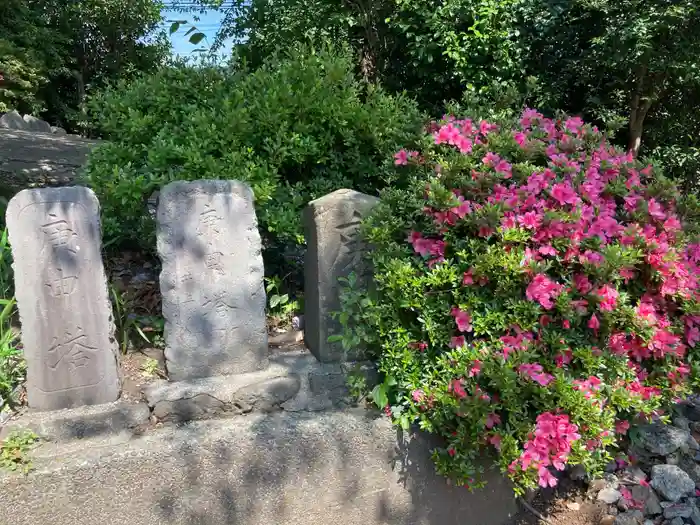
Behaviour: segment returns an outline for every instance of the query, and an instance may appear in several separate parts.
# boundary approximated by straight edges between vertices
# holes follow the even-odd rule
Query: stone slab
[[[6,216],[13,256],[16,293],[22,328],[22,339],[27,365],[27,390],[29,407],[41,410],[53,410],[115,401],[119,394],[118,350],[114,336],[111,307],[101,255],[101,237],[98,201],[91,189],[72,187],[23,190],[10,200]]]
[[[0,441],[14,431],[26,429],[31,430],[42,439],[53,442],[65,442],[75,440],[81,440],[100,435],[117,434],[123,431],[129,431],[149,422],[150,412],[148,406],[144,403],[132,404],[117,402],[99,405],[85,406],[79,408],[42,412],[27,412],[9,421],[0,430]]]
[[[0,118],[0,129],[23,130],[27,130],[28,126],[20,114],[15,110],[3,114]]]
[[[359,286],[368,284],[368,270],[362,256],[366,248],[358,238],[360,222],[380,200],[353,190],[342,189],[310,202],[304,212],[304,224],[307,246],[305,265],[305,320],[304,335],[307,347],[321,362],[331,362],[362,359],[361,349],[345,353],[340,343],[328,343],[328,337],[341,331],[340,325],[331,317],[331,313],[340,309],[339,293],[341,285],[339,279],[354,272],[358,277]]]
[[[463,488],[450,487],[435,473],[429,450],[437,444],[423,434],[407,437],[397,434],[386,418],[370,419],[363,410],[320,413],[277,413],[198,422],[156,430],[115,446],[100,440],[68,453],[55,448],[55,458],[42,457],[35,460],[35,471],[27,476],[0,474],[3,514],[12,525],[93,525],[98,522],[113,525],[446,525],[506,525],[517,510],[511,489],[498,474],[488,474],[488,488],[471,494]]]
[[[267,367],[268,350],[265,311],[266,301],[263,279],[264,274],[260,240],[254,208],[252,190],[245,184],[235,181],[202,180],[193,182],[172,182],[160,192],[157,214],[158,226],[157,245],[162,264],[160,283],[163,300],[163,313],[165,320],[166,360],[169,377],[174,380],[249,372]]]

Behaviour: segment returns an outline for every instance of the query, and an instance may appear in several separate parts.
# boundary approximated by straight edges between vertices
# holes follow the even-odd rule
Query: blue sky
[[[206,39],[196,46],[189,42],[189,37],[184,34],[192,27],[189,25],[184,25],[180,27],[179,31],[170,36],[173,47],[173,54],[177,56],[187,56],[191,55],[193,50],[202,47],[209,47],[213,42],[224,15],[221,11],[211,10],[201,13],[181,13],[167,10],[162,13],[166,21],[173,20],[186,20],[197,27],[200,31],[206,35]],[[217,54],[229,56],[231,49],[231,41],[227,41],[223,49],[219,50]],[[166,23],[166,28],[168,31],[171,23]],[[198,21],[193,20],[195,16],[199,17]]]

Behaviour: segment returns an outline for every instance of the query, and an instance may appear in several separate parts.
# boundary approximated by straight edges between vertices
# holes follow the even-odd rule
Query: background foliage
[[[153,249],[153,220],[146,212],[145,202],[152,193],[172,180],[217,179],[237,179],[247,182],[254,190],[261,230],[270,243],[274,239],[301,242],[300,209],[310,200],[344,186],[371,193],[398,180],[390,157],[400,144],[413,142],[420,136],[423,116],[406,96],[393,96],[374,86],[364,85],[353,76],[349,55],[325,50],[304,49],[270,57],[258,70],[248,73],[212,65],[168,67],[134,81],[122,81],[91,100],[92,117],[109,142],[92,152],[85,176],[100,198],[104,213],[104,232],[109,243],[137,242],[146,250]]]
[[[163,34],[157,31],[163,5],[159,0],[3,0],[0,10],[0,112],[16,109],[22,113],[40,115],[52,123],[74,130],[88,131],[88,125],[80,110],[88,91],[121,78],[127,78],[140,71],[153,70],[162,64],[168,55],[169,45]]]

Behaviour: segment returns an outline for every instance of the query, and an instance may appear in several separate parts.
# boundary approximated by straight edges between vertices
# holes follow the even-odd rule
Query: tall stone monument
[[[307,243],[305,266],[305,340],[307,346],[320,362],[330,362],[359,359],[363,356],[360,348],[345,352],[340,343],[328,343],[328,336],[341,332],[340,324],[331,317],[331,313],[340,309],[339,294],[341,286],[339,279],[353,273],[358,277],[358,284],[367,284],[368,269],[362,255],[366,248],[358,237],[360,222],[380,200],[376,198],[350,189],[341,189],[309,203],[304,212],[304,226]]]
[[[92,191],[83,187],[22,190],[9,202],[6,217],[14,261],[15,287],[22,328],[21,334],[27,365],[27,392],[30,407],[45,410],[60,409],[115,401],[119,394],[118,350],[114,337],[114,328],[102,259],[98,200]]]
[[[163,300],[163,314],[165,318],[166,362],[169,375],[172,380],[248,372],[264,368],[268,365],[268,353],[265,311],[266,300],[263,281],[264,274],[260,239],[253,203],[253,193],[247,185],[237,181],[201,180],[193,182],[172,182],[161,191],[157,213],[158,229],[157,247],[162,263],[160,283]]]

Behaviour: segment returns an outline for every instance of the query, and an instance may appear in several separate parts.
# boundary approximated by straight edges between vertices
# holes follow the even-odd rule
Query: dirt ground
[[[602,520],[607,516],[608,505],[591,501],[586,498],[585,488],[582,484],[574,482],[568,479],[562,479],[560,485],[557,489],[550,489],[542,490],[529,504],[535,512],[524,507],[521,503],[519,514],[507,525],[602,525],[606,522]],[[546,521],[537,516],[534,512],[539,513]]]

